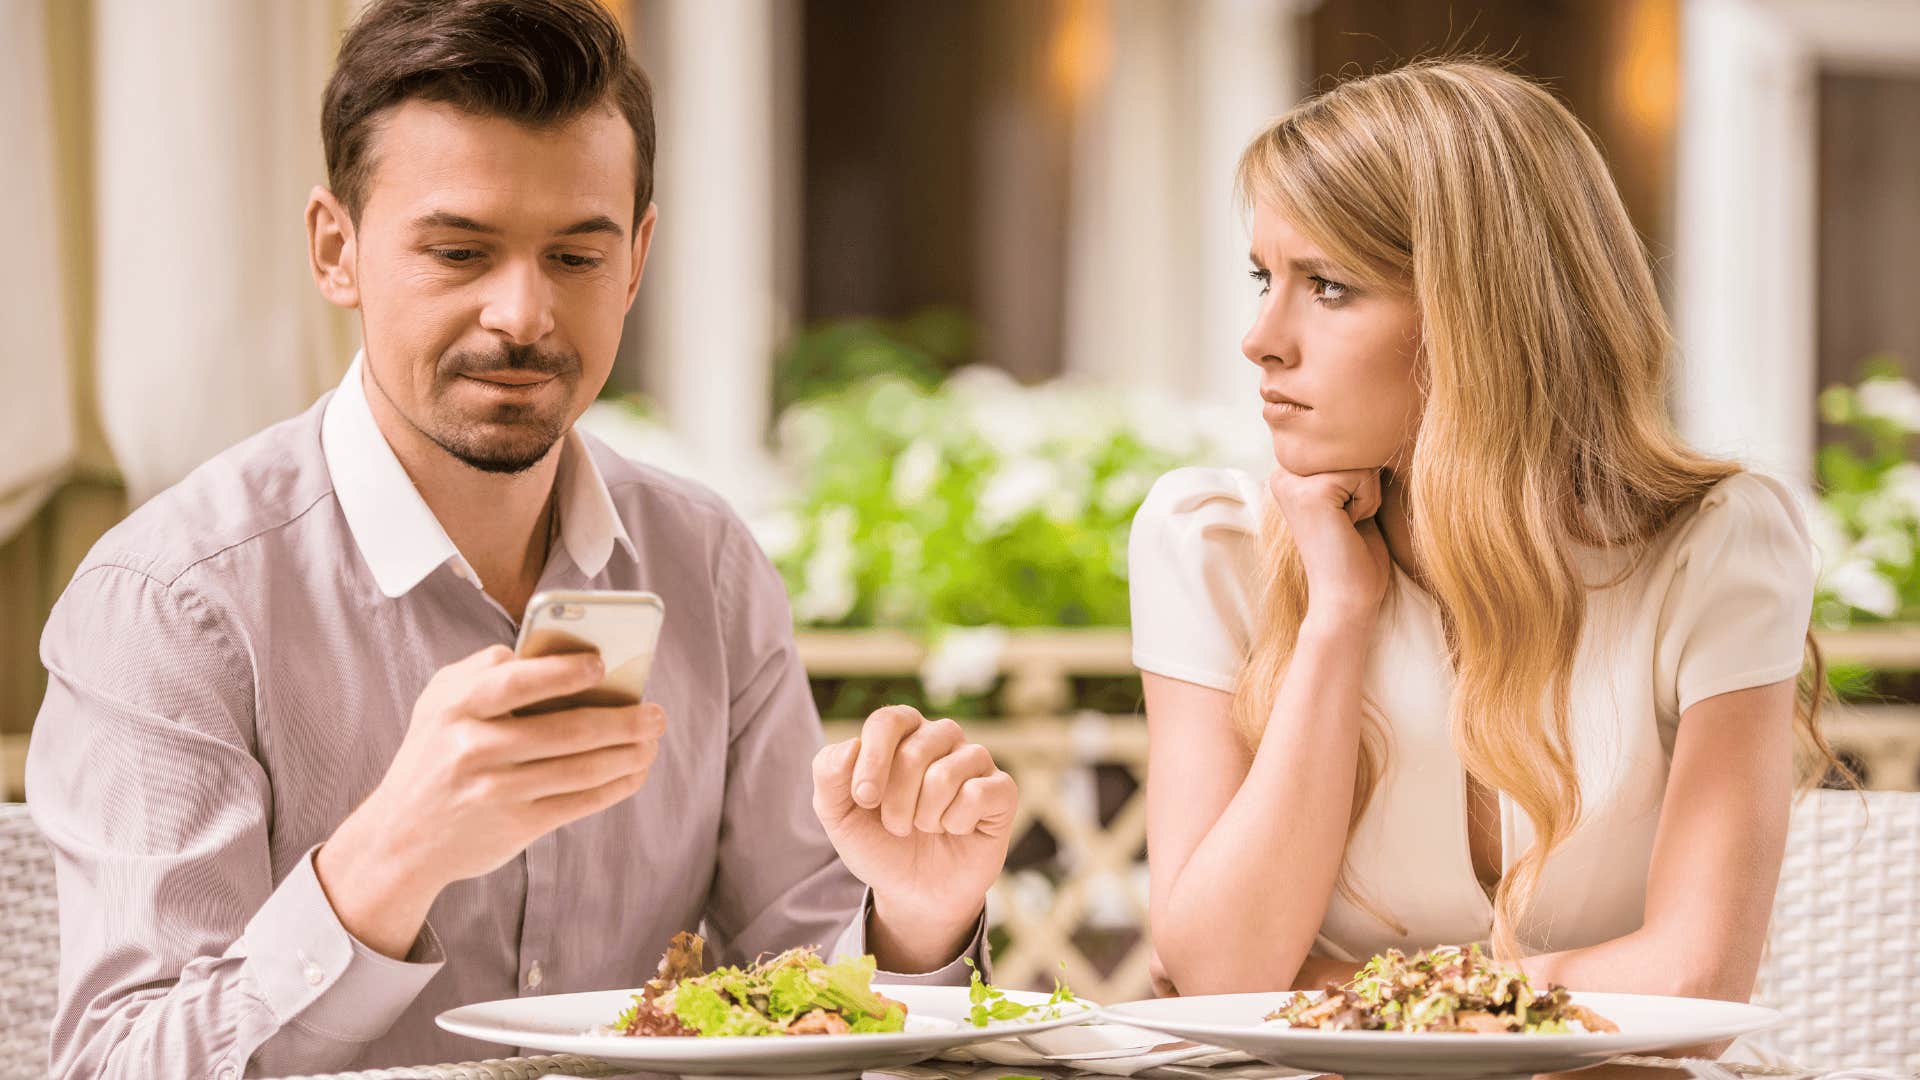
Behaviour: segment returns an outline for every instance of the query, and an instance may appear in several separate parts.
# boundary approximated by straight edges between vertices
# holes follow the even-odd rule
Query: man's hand
[[[1004,867],[1018,798],[1017,787],[984,747],[969,742],[953,720],[929,721],[909,706],[890,706],[871,714],[857,738],[824,748],[814,760],[814,808],[836,850],[853,874],[871,887],[875,898],[869,945],[887,969],[909,973],[935,970],[956,958],[969,940],[982,910],[987,890]]]
[[[597,652],[517,660],[508,647],[495,645],[437,671],[417,700],[404,741],[380,784],[319,849],[314,869],[343,926],[367,946],[393,957],[403,956],[417,936],[433,899],[451,882],[488,873],[520,854],[531,842],[560,826],[610,807],[638,791],[647,776],[666,725],[665,711],[656,705],[574,709],[529,716],[512,716],[514,710],[595,686],[604,672]]]

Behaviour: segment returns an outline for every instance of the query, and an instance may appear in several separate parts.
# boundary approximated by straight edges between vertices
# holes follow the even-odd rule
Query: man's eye
[[[600,266],[603,259],[569,253],[561,253],[556,257],[567,269],[580,270],[591,269]]]
[[[463,264],[479,257],[480,253],[474,249],[434,249],[434,255],[443,262],[454,264]]]

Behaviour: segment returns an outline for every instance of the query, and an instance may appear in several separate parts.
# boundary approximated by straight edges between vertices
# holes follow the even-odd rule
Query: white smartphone
[[[605,663],[605,676],[594,688],[517,709],[516,714],[536,714],[586,706],[601,707],[636,704],[641,700],[664,621],[664,603],[656,594],[638,591],[550,591],[537,594],[528,603],[516,644],[515,655],[524,658],[597,651]]]

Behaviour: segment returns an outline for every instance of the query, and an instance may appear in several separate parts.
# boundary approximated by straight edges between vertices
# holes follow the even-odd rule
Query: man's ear
[[[329,302],[347,309],[359,308],[360,301],[356,272],[356,233],[352,219],[332,192],[321,186],[312,189],[306,211],[306,223],[309,242],[310,267],[319,290]]]
[[[632,275],[627,289],[626,309],[630,310],[637,295],[637,291],[643,276],[646,260],[651,248],[651,241],[658,216],[657,205],[650,203],[634,231],[634,242],[632,264]]]

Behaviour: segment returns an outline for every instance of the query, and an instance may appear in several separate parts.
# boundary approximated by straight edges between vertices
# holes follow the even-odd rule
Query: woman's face
[[[1262,287],[1260,311],[1242,341],[1243,354],[1262,369],[1261,394],[1277,463],[1296,475],[1383,466],[1399,469],[1410,451],[1423,405],[1417,373],[1421,322],[1412,296],[1352,285],[1350,272],[1332,262],[1269,204],[1255,208],[1250,256]]]

